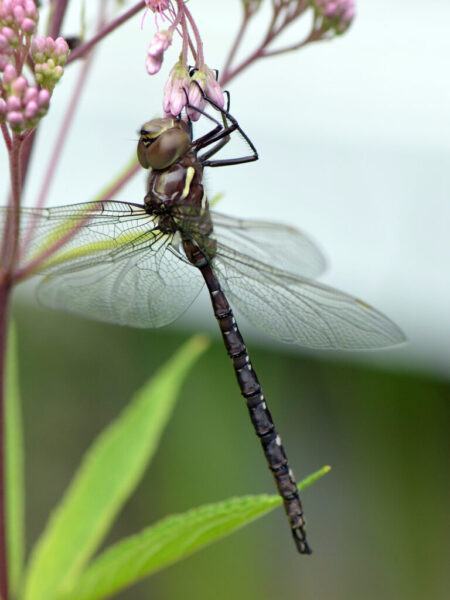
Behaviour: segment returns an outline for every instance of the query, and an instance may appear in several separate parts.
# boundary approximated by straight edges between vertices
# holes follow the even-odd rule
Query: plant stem
[[[196,41],[197,55],[197,64],[198,68],[203,68],[204,62],[203,43],[197,26],[195,21],[186,4],[184,7],[184,11],[191,26]]]
[[[6,147],[8,151],[8,153],[11,149],[11,138],[7,127],[5,123],[2,123],[0,126],[4,139]]]
[[[0,595],[3,600],[9,600],[8,569],[7,552],[6,493],[5,444],[5,426],[6,422],[5,409],[5,369],[7,326],[7,314],[9,299],[10,286],[5,280],[0,283]]]
[[[64,17],[68,6],[69,0],[54,0],[53,4],[56,5],[53,9],[53,12],[48,35],[54,39],[56,39],[60,33]]]
[[[73,51],[70,55],[67,64],[68,64],[84,56],[99,42],[133,16],[145,8],[145,2],[142,0],[123,14],[104,27],[86,43],[82,44]]]
[[[249,23],[250,19],[250,15],[249,11],[244,9],[244,10],[240,26],[223,67],[222,71],[225,78],[229,71],[232,63],[241,44]]]

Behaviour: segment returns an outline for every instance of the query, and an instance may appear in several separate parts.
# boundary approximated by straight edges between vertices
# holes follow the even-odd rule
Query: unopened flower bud
[[[198,107],[201,111],[205,108],[206,102],[205,95],[212,101],[220,107],[223,108],[225,102],[223,92],[217,80],[216,73],[205,64],[202,69],[197,70],[192,77],[189,89],[189,104],[194,107]],[[190,119],[195,121],[200,118],[201,113],[188,107],[188,115]],[[204,94],[201,93],[203,89]]]
[[[323,19],[322,27],[326,30],[333,30],[338,34],[344,33],[350,26],[355,16],[355,4],[354,0],[315,0],[316,13]]]
[[[5,85],[10,83],[17,78],[17,74],[16,70],[13,65],[9,64],[5,67],[3,74],[3,82]]]
[[[146,64],[147,72],[151,75],[158,73],[162,65],[164,53],[171,44],[172,40],[172,32],[169,30],[165,31],[158,31],[153,38],[149,46],[147,55]]]
[[[22,132],[34,128],[38,122],[46,113],[48,109],[51,95],[47,89],[40,89],[35,86],[30,86],[23,75],[18,76],[14,67],[9,64],[4,71],[2,86],[4,98],[1,98],[0,107],[0,118],[2,122],[6,122],[14,132]]]
[[[159,72],[161,68],[163,59],[162,55],[158,56],[154,57],[156,56],[147,55],[146,62],[146,68],[149,75],[153,75]]]
[[[202,92],[204,89],[204,74],[200,71],[196,71],[193,76],[192,76],[188,94],[188,104],[190,105],[187,110],[187,114],[191,120],[196,121],[201,117],[201,113],[190,107],[195,107],[201,109],[199,110],[204,110],[206,103],[206,101]]]
[[[39,36],[35,36],[31,45],[31,55],[33,59],[36,81],[44,88],[52,90],[63,75],[63,67],[67,61],[70,50],[66,41],[60,37],[54,40],[50,37]]]
[[[18,44],[22,36],[30,37],[36,30],[38,18],[38,13],[35,0],[3,0],[0,4],[0,26],[7,26],[14,30],[17,37]]]
[[[190,83],[190,80],[188,72],[185,66],[178,62],[172,69],[164,89],[163,107],[166,114],[174,116],[178,116],[186,105]]]

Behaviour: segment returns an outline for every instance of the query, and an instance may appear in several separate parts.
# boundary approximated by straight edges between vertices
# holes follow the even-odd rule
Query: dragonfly
[[[36,263],[36,272],[44,276],[38,287],[38,297],[45,305],[103,321],[144,328],[162,327],[172,322],[185,312],[205,286],[253,426],[282,500],[296,547],[300,554],[311,554],[311,548],[306,536],[304,512],[295,478],[231,306],[241,311],[251,323],[282,341],[320,349],[371,349],[395,345],[405,340],[401,330],[385,316],[361,300],[316,281],[326,266],[322,253],[306,234],[288,225],[233,217],[211,210],[203,183],[203,169],[247,163],[258,159],[257,149],[227,107],[223,108],[204,95],[209,111],[186,106],[201,113],[209,126],[207,132],[195,139],[192,122],[188,115],[151,119],[140,128],[137,150],[138,161],[149,172],[143,204],[108,200],[41,209],[23,208],[21,212],[22,262]],[[248,155],[220,159],[220,152],[235,134],[242,136],[249,148]],[[52,245],[57,249],[44,260],[37,260]],[[30,229],[34,232],[31,240],[25,235]]]

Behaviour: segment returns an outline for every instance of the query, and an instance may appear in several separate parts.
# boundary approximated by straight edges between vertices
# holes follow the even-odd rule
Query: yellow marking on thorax
[[[187,169],[185,183],[181,199],[186,199],[190,191],[190,187],[195,174],[195,169],[192,167],[188,167]]]

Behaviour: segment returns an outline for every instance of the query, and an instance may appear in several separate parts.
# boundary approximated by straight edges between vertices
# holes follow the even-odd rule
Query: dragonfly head
[[[138,159],[141,165],[145,168],[151,168],[157,170],[162,170],[167,168],[179,160],[190,149],[191,141],[188,126],[183,120],[167,117],[165,118],[157,118],[144,123],[139,132],[140,136],[137,151]]]

